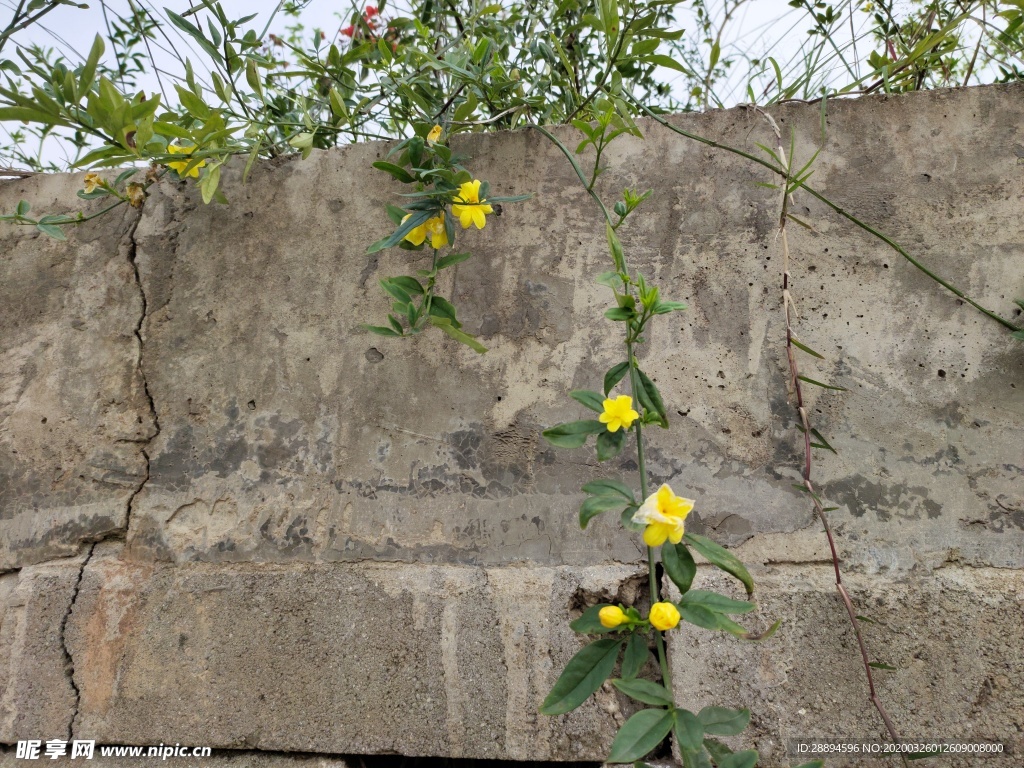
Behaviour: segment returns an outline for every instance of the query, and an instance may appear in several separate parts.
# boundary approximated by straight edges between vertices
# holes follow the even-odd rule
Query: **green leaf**
[[[661,556],[665,571],[684,597],[690,589],[696,573],[696,565],[691,554],[685,544],[681,542],[677,546],[667,542],[661,549]]]
[[[603,634],[613,630],[606,627],[600,623],[599,614],[601,609],[608,606],[610,604],[599,604],[586,609],[581,616],[570,623],[570,627],[575,632],[581,634]]]
[[[652,314],[658,315],[661,314],[666,314],[675,311],[682,311],[687,309],[688,307],[685,303],[674,301],[659,301],[652,310]]]
[[[570,397],[591,410],[600,413],[604,412],[603,403],[604,398],[599,393],[587,390],[574,390],[569,393]]]
[[[621,666],[621,675],[624,680],[631,680],[637,677],[650,656],[647,635],[638,631],[629,636]]]
[[[651,54],[643,58],[645,62],[659,66],[661,66],[692,76],[692,71],[683,65],[683,64],[668,56],[663,54]]]
[[[175,83],[175,88],[178,94],[180,102],[191,115],[201,120],[209,118],[212,113],[211,108],[198,96],[191,91]]]
[[[704,736],[703,725],[696,715],[685,709],[676,709],[675,735],[683,749],[696,751],[701,749]]]
[[[825,384],[810,378],[799,374],[798,379],[809,384],[823,388],[838,391],[848,391],[843,387]]]
[[[791,336],[790,340],[793,345],[805,352],[815,357],[820,359],[824,359],[824,356],[798,341],[796,338]]]
[[[618,272],[622,273],[626,272],[623,249],[620,241],[611,225],[606,222],[606,234],[613,262]]]
[[[384,161],[377,161],[372,163],[372,166],[387,173],[400,182],[405,183],[413,183],[417,179],[404,168],[395,164]]]
[[[429,320],[434,326],[439,328],[453,339],[469,347],[478,353],[482,354],[487,352],[487,348],[477,341],[476,338],[454,327],[449,319],[439,317],[432,315]],[[433,303],[431,309],[433,312]]]
[[[428,220],[436,215],[436,211],[433,209],[429,210],[417,210],[412,212],[411,216],[398,226],[395,232],[371,245],[367,250],[367,254],[371,254],[396,245],[403,240],[408,233]]]
[[[608,638],[595,641],[581,649],[569,662],[540,708],[540,713],[548,715],[564,714],[577,708],[591,695],[599,689],[612,672],[623,644],[620,639]]]
[[[678,606],[682,620],[702,628],[714,631],[721,629],[721,616],[702,606],[679,604]]]
[[[754,590],[754,582],[748,571],[740,560],[712,540],[696,534],[687,533],[684,538],[688,544],[695,549],[706,559],[714,565],[733,576],[743,583],[748,595],[752,595]]]
[[[422,285],[414,277],[408,276],[400,276],[389,278],[390,283],[398,286],[410,295],[423,295],[425,291]]]
[[[19,216],[26,216],[29,212],[31,210],[31,206],[29,202],[25,200],[21,200],[17,203],[16,210],[16,214]]]
[[[36,227],[39,231],[55,239],[63,241],[67,239],[65,234],[59,226],[52,224],[39,222]]]
[[[577,448],[584,445],[589,435],[607,432],[606,426],[597,420],[584,420],[560,424],[546,430],[542,434],[551,444],[565,448]]]
[[[378,326],[364,325],[360,326],[365,330],[378,335],[390,337],[396,337],[401,335],[391,328]]]
[[[598,461],[605,461],[617,456],[624,446],[626,439],[626,429],[620,429],[615,432],[611,432],[606,429],[598,435],[596,445],[597,455]]]
[[[615,386],[626,374],[629,368],[628,362],[622,362],[609,369],[604,378],[604,391],[606,396],[610,396],[610,392]]]
[[[869,662],[868,666],[877,669],[884,670],[893,671],[897,670],[897,667],[885,663],[879,662]]]
[[[663,709],[645,709],[636,713],[626,721],[614,739],[610,753],[607,759],[607,763],[630,763],[642,758],[658,746],[671,731],[674,721],[672,711]]]
[[[582,503],[579,513],[579,520],[581,529],[585,529],[590,520],[605,511],[621,509],[626,503],[621,497],[617,496],[590,496]]]
[[[668,427],[667,413],[659,391],[654,383],[643,371],[638,368],[637,371],[641,384],[641,388],[637,393],[641,402],[648,410],[657,414],[660,419],[660,425],[664,428]]]
[[[79,81],[79,94],[83,96],[91,90],[93,84],[98,63],[104,52],[105,46],[103,38],[98,33],[94,40],[89,54],[82,70]]]
[[[712,738],[708,738],[704,740],[703,745],[712,759],[716,764],[734,753],[726,744]]]
[[[408,292],[398,285],[391,278],[379,279],[380,286],[390,295],[399,301],[406,304],[410,302],[411,298]]]
[[[451,303],[442,297],[436,295],[431,298],[430,315],[441,320],[447,320],[455,328],[460,328],[461,325],[456,318],[456,309]]]
[[[612,679],[612,684],[628,696],[640,702],[657,706],[671,706],[673,702],[671,693],[662,685],[649,680],[641,679]]]
[[[639,532],[644,530],[645,525],[633,522],[632,518],[638,510],[638,505],[634,504],[631,504],[624,509],[620,518],[623,528],[630,531]]]
[[[735,600],[714,592],[696,589],[685,593],[679,603],[690,605],[699,605],[717,613],[730,614],[744,614],[754,610],[756,606],[752,602]]]
[[[165,12],[170,21],[177,27],[193,38],[215,61],[219,61],[223,58],[223,54],[204,36],[201,30],[179,15],[165,7]]]
[[[449,254],[439,259],[437,263],[437,269],[440,270],[462,262],[472,257],[470,253],[458,253],[456,254]]]
[[[624,307],[618,307],[607,310],[604,314],[604,317],[610,320],[617,321],[627,321],[633,319],[636,314],[632,308]]]
[[[725,736],[740,734],[747,726],[750,720],[750,711],[745,708],[739,710],[722,707],[710,706],[702,709],[697,715],[706,733]]]
[[[600,479],[589,482],[582,487],[583,492],[595,495],[608,495],[617,494],[631,503],[635,504],[635,498],[631,489],[624,484],[618,481],[607,479]]]

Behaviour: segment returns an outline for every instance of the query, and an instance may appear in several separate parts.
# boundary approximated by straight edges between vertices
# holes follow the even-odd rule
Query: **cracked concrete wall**
[[[565,760],[600,760],[630,705],[608,690],[569,717],[539,718],[535,707],[579,643],[566,626],[567,616],[600,599],[642,600],[642,546],[609,519],[578,530],[579,487],[597,474],[631,477],[627,457],[599,469],[589,452],[552,450],[538,436],[542,427],[583,416],[566,391],[599,387],[601,373],[622,356],[602,312],[609,297],[593,278],[608,267],[603,227],[564,160],[536,131],[457,140],[496,194],[536,193],[459,241],[476,254],[442,282],[467,328],[491,348],[483,357],[434,334],[391,342],[359,330],[388,311],[376,280],[423,266],[407,252],[363,253],[388,227],[382,206],[404,190],[367,170],[388,146],[366,145],[256,165],[246,186],[227,168],[228,206],[203,206],[190,185],[160,182],[142,210],[84,224],[64,245],[16,228],[0,231],[0,572],[0,739],[76,736],[115,743],[195,742],[224,749]],[[1019,434],[1024,422],[1024,351],[1000,327],[934,284],[886,246],[803,194],[795,212],[815,230],[791,229],[793,291],[802,319],[796,332],[826,359],[803,359],[803,374],[846,387],[844,392],[807,391],[814,424],[839,452],[815,454],[815,481],[830,505],[851,590],[879,624],[868,637],[897,669],[882,678],[892,715],[905,734],[1002,739],[1021,751],[1020,655],[1024,510]],[[671,407],[672,431],[651,430],[650,474],[699,500],[690,527],[739,550],[760,582],[761,622],[786,618],[776,639],[755,647],[688,629],[672,643],[676,686],[699,703],[750,704],[756,719],[746,741],[763,748],[767,765],[787,765],[781,745],[792,734],[876,738],[881,732],[854,664],[847,620],[827,575],[827,547],[805,498],[793,490],[803,453],[787,394],[777,243],[778,195],[756,185],[773,179],[755,165],[642,122],[646,140],[622,139],[610,149],[603,190],[652,187],[655,193],[620,232],[631,262],[691,309],[657,325],[639,354]],[[991,87],[832,103],[814,184],[985,305],[1011,318],[1024,289],[1020,210],[1024,187],[1021,88]],[[673,119],[688,129],[756,153],[772,134],[756,113],[733,110]],[[3,209],[28,198],[36,211],[64,209],[82,178],[40,177],[0,186]],[[794,105],[772,112],[805,161],[820,141],[819,109]],[[50,681],[26,694],[26,679]]]

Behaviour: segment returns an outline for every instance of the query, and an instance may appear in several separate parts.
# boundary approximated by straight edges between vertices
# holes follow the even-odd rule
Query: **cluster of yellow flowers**
[[[486,215],[494,213],[492,206],[481,200],[479,194],[481,180],[476,179],[463,183],[451,207],[452,215],[458,218],[463,230],[473,226],[482,230],[486,224]],[[415,245],[421,245],[430,236],[432,248],[438,249],[448,245],[449,241],[446,231],[446,214],[443,212],[412,229],[404,238]],[[403,218],[403,222],[409,218],[410,214]]]
[[[652,606],[647,620],[656,629],[660,631],[667,631],[677,626],[680,620],[680,614],[676,606],[669,602],[658,602]],[[608,629],[612,629],[632,621],[624,611],[619,606],[605,606],[599,612],[599,619],[601,624]]]

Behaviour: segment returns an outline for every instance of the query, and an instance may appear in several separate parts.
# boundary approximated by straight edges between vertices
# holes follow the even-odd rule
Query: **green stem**
[[[952,284],[937,275],[908,253],[904,248],[887,236],[854,216],[810,186],[795,180],[794,189],[802,189],[823,203],[844,218],[888,245],[912,265],[943,287],[990,318],[1012,331],[1021,330],[1016,325],[981,305]],[[686,131],[671,124],[650,110],[637,100],[630,97],[639,108],[654,120],[670,130],[687,138],[709,146],[727,151],[752,161],[770,170],[784,179],[789,179],[786,170],[747,152]]]
[[[636,440],[638,469],[640,477],[641,499],[647,500],[648,492],[648,486],[642,430],[640,419],[636,419],[634,423],[634,432]],[[664,684],[671,694],[672,685],[666,650],[662,632],[655,630],[655,635],[658,658]],[[651,599],[651,606],[660,601],[660,591],[654,563],[654,547],[647,546],[647,555],[649,588]],[[633,354],[633,344],[631,340],[626,341],[631,389],[634,397],[638,400],[639,380]]]
[[[532,127],[550,140],[565,156],[569,161],[580,181],[588,193],[596,202],[600,208],[607,223],[611,226],[613,225],[612,217],[601,199],[588,183],[582,169],[572,154],[562,142],[544,128],[538,125],[533,125]]]

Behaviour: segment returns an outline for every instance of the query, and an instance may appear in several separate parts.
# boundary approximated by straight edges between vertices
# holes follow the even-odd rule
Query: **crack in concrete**
[[[85,570],[93,555],[97,542],[89,544],[89,550],[80,567],[67,610],[60,624],[60,638],[65,664],[65,673],[75,695],[74,709],[68,727],[68,741],[72,740],[74,732],[74,725],[79,713],[79,708],[81,700],[81,692],[74,679],[75,665],[67,643],[66,632],[68,622],[76,604]]]
[[[159,418],[146,376],[143,362],[144,354],[144,340],[142,334],[143,328],[148,315],[148,302],[137,261],[137,248],[136,232],[141,219],[141,213],[128,230],[129,247],[128,258],[132,266],[136,284],[141,298],[142,308],[138,322],[134,330],[134,334],[138,342],[138,354],[136,366],[140,376],[152,419],[153,431],[148,438],[137,442],[148,446],[161,432]],[[144,446],[140,450],[146,461],[146,472],[140,483],[128,500],[125,521],[125,538],[127,539],[129,531],[133,504],[148,482],[151,475],[151,456]]]

